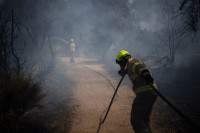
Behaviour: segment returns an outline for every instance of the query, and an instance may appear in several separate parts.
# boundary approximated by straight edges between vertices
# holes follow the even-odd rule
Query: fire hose
[[[117,88],[116,88],[112,98],[108,107],[105,115],[102,121],[102,116],[101,117],[99,122],[99,126],[96,132],[97,133],[100,131],[101,126],[105,121],[109,112],[114,99],[119,87],[125,76],[126,75],[123,75],[120,81],[117,86]],[[101,113],[103,114],[105,112]]]
[[[94,70],[83,65],[80,65],[83,67],[100,75],[107,80],[112,87],[115,91],[110,103],[107,109],[107,112],[106,109],[102,112],[99,123],[99,126],[96,133],[98,133],[100,130],[101,126],[105,121],[108,114],[111,106],[113,102],[115,97],[117,94],[118,89],[125,76],[126,75],[123,75],[119,83],[118,84],[117,88],[115,90],[115,88],[110,80],[104,75]],[[102,119],[103,115],[106,110],[106,116],[105,114],[103,121]]]
[[[125,74],[122,76],[120,82],[118,84],[116,89],[115,89],[110,80],[105,77],[105,76],[98,72],[94,70],[89,68],[82,65],[84,67],[92,71],[96,72],[96,73],[101,75],[102,76],[107,80],[108,80],[112,87],[115,91],[109,105],[107,109],[107,111],[105,110],[103,111],[99,121],[99,125],[97,130],[96,133],[100,133],[99,132],[101,128],[101,126],[105,121],[109,112],[115,97],[115,95],[116,95],[120,85],[123,80],[125,76]],[[164,102],[166,102],[171,108],[191,126],[195,132],[200,132],[200,129],[187,117],[178,109],[170,102],[152,85],[153,84],[147,83],[150,84],[152,88]],[[103,115],[105,111],[106,111],[106,113],[103,119],[102,118]]]
[[[184,120],[194,128],[193,130],[197,132],[200,132],[200,129],[188,118],[180,111],[171,103],[155,88],[152,84],[150,84],[152,88],[158,95],[159,96],[160,96],[162,100],[166,102],[178,115],[184,119],[186,119]],[[105,121],[109,112],[114,99],[120,85],[125,76],[126,75],[123,75],[119,83],[118,84],[118,85],[115,91],[108,107],[105,115],[102,121],[102,114],[99,122],[99,125],[97,130],[96,133],[100,133],[99,132],[101,128],[101,126]],[[103,114],[105,111],[102,113]]]
[[[159,97],[160,95],[160,98],[168,104],[178,115],[184,119],[185,119],[185,121],[193,127],[196,132],[200,132],[200,129],[188,118],[179,110],[171,103],[154,87],[151,83],[151,86],[153,89],[158,95]]]

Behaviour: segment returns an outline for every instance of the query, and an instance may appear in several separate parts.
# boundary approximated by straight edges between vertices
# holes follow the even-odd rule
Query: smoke
[[[152,43],[154,42],[147,42],[150,40],[148,36],[144,36],[147,33],[141,34],[141,32],[152,32],[160,30],[163,26],[161,20],[161,2],[155,0],[150,2],[143,2],[131,0],[127,0],[124,5],[123,3],[117,5],[117,2],[113,5],[108,2],[101,0],[96,0],[96,2],[89,0],[83,2],[79,0],[74,1],[66,1],[66,6],[63,10],[54,11],[55,17],[53,20],[51,27],[51,34],[61,37],[67,41],[71,38],[74,38],[77,46],[77,52],[78,56],[102,58],[110,60],[115,58],[116,54],[123,49],[127,50],[135,55],[142,53],[146,54],[152,50],[148,44],[147,46],[145,42]],[[129,12],[123,10],[125,7]]]
[[[28,40],[26,43],[30,43],[30,47],[34,47],[37,42],[41,44],[37,47],[43,46],[44,42],[39,39],[35,42],[31,41],[33,37],[48,35],[51,39],[51,43],[54,47],[53,51],[66,55],[70,48],[66,45],[62,45],[62,51],[59,52],[56,48],[56,44],[65,44],[70,41],[70,38],[74,38],[76,44],[77,56],[92,58],[100,58],[110,60],[114,60],[118,52],[123,49],[129,51],[134,58],[151,54],[154,55],[161,55],[166,56],[168,53],[167,31],[170,29],[167,29],[167,15],[170,15],[177,10],[178,6],[177,2],[153,0],[149,1],[139,0],[123,0],[125,1],[118,0],[114,1],[108,0],[63,0],[59,1],[39,2],[40,1],[32,2],[27,2],[23,3],[23,8],[15,11],[20,14],[25,14],[18,19],[26,22],[24,25],[30,24],[37,33],[32,35],[31,38],[28,32],[24,33],[24,37]],[[180,42],[181,44],[177,51],[177,58],[180,62],[181,55],[183,51],[178,51],[183,47],[188,44],[188,38]],[[181,24],[180,20],[174,21],[177,25]],[[49,49],[47,43],[46,44],[46,49]],[[19,3],[17,7],[21,7]],[[161,46],[163,50],[159,50]],[[33,31],[29,30],[30,34]],[[168,14],[171,10],[171,14]],[[159,54],[155,52],[160,52]]]

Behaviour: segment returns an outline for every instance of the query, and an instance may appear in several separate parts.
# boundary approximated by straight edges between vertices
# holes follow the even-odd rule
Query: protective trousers
[[[135,132],[136,133],[151,133],[150,126],[150,116],[153,108],[153,104],[154,104],[157,98],[157,94],[152,90],[151,91],[143,92],[140,93],[136,95],[136,97],[133,102],[132,106],[131,117],[131,123]]]

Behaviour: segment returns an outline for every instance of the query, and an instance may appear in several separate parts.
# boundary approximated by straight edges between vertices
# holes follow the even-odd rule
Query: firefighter
[[[75,53],[76,49],[76,45],[73,38],[71,38],[70,41],[71,41],[70,46],[71,55],[70,60],[71,63],[74,63]]]
[[[157,90],[157,87],[152,76],[150,72],[146,66],[143,62],[136,59],[133,59],[129,53],[130,52],[124,51],[126,50],[121,50],[118,54],[117,56],[116,63],[119,64],[121,69],[117,72],[122,76],[128,73],[129,78],[131,81],[133,85],[133,92],[134,92],[136,96],[134,100],[132,105],[131,116],[131,122],[133,129],[136,133],[151,133],[150,125],[150,116],[152,111],[153,105],[157,99],[157,95],[153,90],[150,85],[151,83]]]

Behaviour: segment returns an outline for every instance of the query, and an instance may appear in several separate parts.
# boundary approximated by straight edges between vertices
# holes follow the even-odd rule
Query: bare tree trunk
[[[16,69],[17,75],[21,74],[20,73],[21,68],[20,65],[20,61],[19,57],[15,54],[14,49],[14,45],[13,47],[14,43],[14,19],[13,8],[12,10],[12,17],[11,30],[11,44],[10,42],[11,48],[11,52],[14,57],[16,60],[17,71]]]

